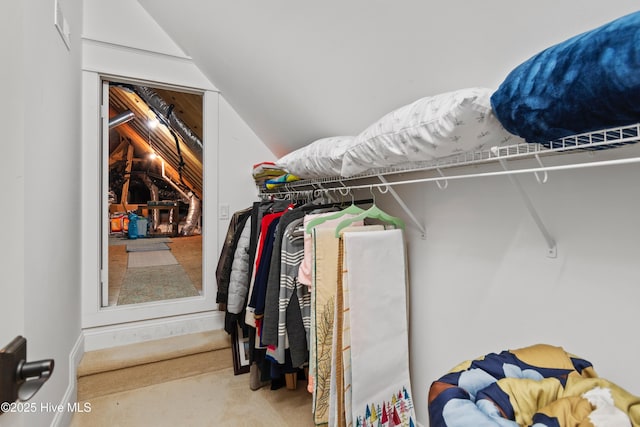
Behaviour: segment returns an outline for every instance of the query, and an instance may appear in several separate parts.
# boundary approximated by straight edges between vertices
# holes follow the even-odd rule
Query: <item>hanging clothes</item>
[[[233,320],[225,328],[230,330],[239,323],[249,331],[250,388],[254,390],[269,383],[274,390],[283,386],[285,374],[302,372],[301,367],[309,365],[308,388],[313,396],[313,419],[316,424],[340,427],[378,425],[411,426],[415,421],[409,376],[405,253],[402,221],[383,212],[375,204],[366,211],[354,205],[340,211],[321,212],[295,207],[288,201],[255,202],[251,208],[239,211],[232,221],[218,265],[222,284],[227,280],[227,288],[219,290],[220,300],[225,299],[228,318]],[[366,221],[382,222],[387,225],[364,225]],[[384,230],[391,224],[396,230]]]
[[[224,312],[227,301],[229,283],[231,271],[231,267],[234,257],[235,247],[239,235],[237,231],[243,228],[244,224],[251,214],[252,208],[247,208],[236,212],[232,216],[228,228],[219,259],[216,270],[217,293],[216,298],[216,303],[220,304],[220,309]]]
[[[266,345],[277,345],[278,341],[278,335],[280,304],[279,298],[283,284],[283,279],[280,274],[283,268],[288,270],[299,266],[301,260],[297,253],[302,241],[301,235],[299,240],[292,231],[285,239],[285,232],[289,228],[290,224],[304,217],[305,213],[302,209],[298,208],[287,211],[282,216],[276,233],[268,279],[265,300],[265,306],[263,324],[262,342]],[[289,246],[284,247],[285,244]]]
[[[229,284],[227,303],[227,312],[233,314],[239,314],[243,312],[250,278],[250,265],[251,261],[249,256],[251,232],[251,221],[248,219],[245,223],[237,242],[231,269]]]
[[[338,240],[335,236],[335,227],[341,221],[354,215],[349,214],[344,216],[322,222],[314,227],[309,238],[305,236],[305,257],[299,270],[298,278],[306,260],[312,273],[311,282],[311,310],[309,334],[308,338],[309,346],[309,376],[308,389],[313,395],[313,403],[314,421],[318,424],[327,423],[329,418],[329,405],[331,386],[331,371],[335,302],[338,277]],[[334,213],[324,213],[305,216],[304,224],[305,234],[308,226],[311,221],[320,217],[329,217]],[[352,225],[357,226],[363,225],[363,221],[357,221]]]
[[[274,361],[281,364],[285,364],[285,350],[289,349],[291,356],[291,362],[294,367],[300,367],[307,361],[308,353],[306,330],[309,326],[310,308],[310,295],[307,288],[297,283],[297,272],[303,255],[303,237],[295,231],[302,224],[303,218],[297,218],[288,225],[284,231],[281,248],[280,264],[278,269],[279,275],[276,291],[279,293],[270,302],[268,297],[265,306],[271,310],[265,313],[262,340],[269,345],[267,353]],[[276,340],[268,342],[267,337],[268,329],[276,332]],[[267,314],[277,310],[275,322],[267,318]]]
[[[312,275],[313,265],[313,247],[312,234],[309,229],[311,227],[311,223],[320,219],[326,219],[312,227],[335,228],[342,220],[354,217],[356,213],[348,213],[338,216],[336,212],[323,212],[321,213],[311,213],[304,216],[304,255],[298,271],[298,281],[303,284],[311,287],[313,279]],[[358,221],[355,225],[362,225],[363,221]]]
[[[260,237],[257,249],[256,256],[253,279],[250,288],[250,298],[247,306],[245,322],[254,327],[259,327],[258,318],[262,318],[264,307],[264,298],[265,296],[273,245],[275,240],[275,231],[280,219],[284,212],[268,213],[263,216],[260,227]]]
[[[248,304],[250,300],[255,282],[257,267],[260,263],[261,252],[267,232],[267,225],[265,221],[265,228],[262,227],[264,217],[276,213],[282,214],[290,205],[290,201],[286,200],[273,200],[271,201],[254,202],[252,209],[250,223],[250,235],[248,255],[248,267],[247,276],[250,280],[246,285],[246,296],[242,313],[239,316],[247,329],[249,340],[250,387],[253,391],[267,384],[269,380],[268,370],[265,365],[264,350],[259,348],[259,341],[256,347],[256,325],[254,313],[255,307]]]

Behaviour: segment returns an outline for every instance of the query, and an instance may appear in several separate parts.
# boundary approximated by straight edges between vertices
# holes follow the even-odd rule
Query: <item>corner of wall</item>
[[[70,425],[74,411],[79,408],[75,404],[77,400],[77,369],[84,355],[84,335],[82,331],[80,331],[79,335],[69,355],[68,364],[69,362],[69,373],[68,386],[60,403],[61,407],[66,410],[61,411],[57,411],[51,424],[53,426],[66,426]]]

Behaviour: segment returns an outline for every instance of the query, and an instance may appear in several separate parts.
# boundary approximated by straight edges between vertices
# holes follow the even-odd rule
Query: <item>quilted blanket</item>
[[[629,393],[615,384],[597,375],[591,363],[566,352],[561,347],[540,344],[529,347],[488,354],[483,357],[462,363],[431,385],[428,401],[430,427],[493,427],[497,426],[566,427],[607,427],[640,426],[640,398]]]

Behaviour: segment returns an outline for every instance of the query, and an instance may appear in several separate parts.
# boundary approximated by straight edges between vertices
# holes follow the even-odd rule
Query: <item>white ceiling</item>
[[[512,68],[546,47],[636,10],[638,5],[632,0],[580,0],[523,2],[510,0],[465,1],[393,0],[180,0],[137,0],[178,45],[186,52],[254,131],[277,156],[326,136],[355,135],[386,113],[422,97],[472,86],[496,88]]]

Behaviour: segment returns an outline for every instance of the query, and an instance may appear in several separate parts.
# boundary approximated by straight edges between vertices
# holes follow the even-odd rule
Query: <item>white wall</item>
[[[22,2],[10,2],[4,12],[0,16],[0,26],[3,36],[0,41],[0,51],[16,65],[12,67],[0,66],[0,81],[12,83],[5,85],[5,99],[0,105],[0,121],[6,142],[2,143],[4,153],[3,158],[7,160],[0,170],[0,176],[4,184],[0,215],[1,224],[6,224],[3,233],[3,247],[0,259],[0,270],[3,276],[0,282],[0,348],[6,346],[16,335],[25,335],[25,309],[24,305],[25,279],[24,235],[25,227],[24,215],[25,207],[24,178],[25,174],[24,153],[24,111],[25,100],[22,92],[24,88],[23,67],[24,59],[22,47],[24,36],[23,26],[24,6]],[[0,414],[0,423],[12,426],[24,426],[24,418],[19,414]]]
[[[229,222],[218,218],[219,202],[228,205],[230,213],[247,206],[257,197],[251,174],[251,164],[274,157],[218,92],[216,88],[136,2],[119,1],[107,3],[96,0],[84,1],[83,56],[83,135],[84,145],[83,198],[85,202],[83,220],[83,244],[86,249],[83,253],[83,321],[87,350],[222,327],[224,314],[217,311],[214,272]],[[99,180],[95,167],[99,154],[99,121],[98,117],[99,83],[103,75],[112,80],[129,79],[205,91],[204,116],[205,157],[204,162],[205,193],[203,209],[204,235],[204,298],[193,300],[174,300],[132,307],[98,308],[98,264],[99,243],[96,218],[100,217],[97,200]],[[145,319],[163,319],[162,323]],[[152,34],[140,38],[139,33]]]
[[[173,41],[165,32],[148,14],[137,1],[125,0],[111,0],[107,3],[94,0],[86,0],[86,11],[83,24],[83,39],[101,42],[106,42],[141,50],[183,58],[189,58]]]
[[[80,33],[82,4],[80,0],[68,0],[60,2],[71,31],[71,51],[67,50],[54,25],[54,2],[41,0],[30,2],[10,2],[8,11],[3,12],[3,38],[9,41],[8,50],[2,52],[10,66],[2,67],[7,96],[2,103],[8,107],[7,123],[3,122],[5,150],[3,172],[8,174],[3,199],[3,222],[6,234],[3,241],[10,242],[3,260],[3,277],[0,338],[3,347],[10,338],[20,334],[27,338],[28,360],[55,359],[55,367],[52,377],[32,400],[39,408],[41,403],[59,404],[75,398],[75,369],[73,357],[80,344],[80,252],[78,224],[80,191],[79,168],[81,147],[80,134]],[[57,422],[64,424],[71,418],[69,413],[38,411],[31,414],[4,414],[0,420],[3,426],[25,425],[42,426]]]
[[[1,222],[5,224],[3,241],[12,242],[11,245],[4,245],[0,259],[0,268],[3,273],[3,278],[0,282],[0,320],[4,326],[0,330],[0,347],[3,347],[17,335],[24,334],[24,245],[23,237],[24,229],[24,178],[25,174],[24,153],[24,117],[25,109],[23,67],[24,59],[22,45],[24,40],[23,21],[23,3],[11,1],[6,12],[0,15],[0,23],[4,36],[0,41],[1,50],[7,58],[11,58],[15,66],[11,67],[0,67],[0,81],[12,83],[5,85],[5,102],[0,103],[0,116],[5,140],[2,144],[4,152],[3,158],[8,159],[0,170],[0,177],[4,183],[2,207],[0,214]],[[8,34],[13,34],[13,38],[9,39]]]
[[[263,161],[274,161],[275,157],[221,95],[219,112],[220,116],[219,175],[219,187],[218,192],[220,205],[229,205],[230,215],[239,210],[250,206],[256,199],[257,190],[251,174],[253,165]],[[229,220],[219,220],[219,249],[224,242]]]
[[[515,188],[505,176],[450,181],[446,190],[440,190],[433,182],[395,187],[427,230],[426,239],[421,239],[417,227],[408,222],[411,306],[411,351],[412,385],[419,423],[428,426],[427,395],[430,384],[460,362],[489,353],[541,343],[553,344],[591,361],[599,375],[612,381],[634,394],[640,394],[640,373],[636,365],[640,344],[637,339],[637,303],[640,299],[640,271],[637,267],[640,254],[640,229],[637,218],[640,213],[640,191],[636,187],[640,173],[635,165],[551,172],[547,184],[539,185],[533,175],[521,175],[519,179],[557,244],[558,254],[556,259],[546,257],[546,244]],[[640,147],[631,146],[577,157],[593,160],[640,155]],[[404,215],[395,202],[385,195],[383,205],[385,209],[400,216]],[[576,154],[561,158],[544,158],[547,165],[567,163]],[[483,166],[472,171],[495,170],[493,166]],[[528,167],[536,166],[535,161],[524,161]]]

